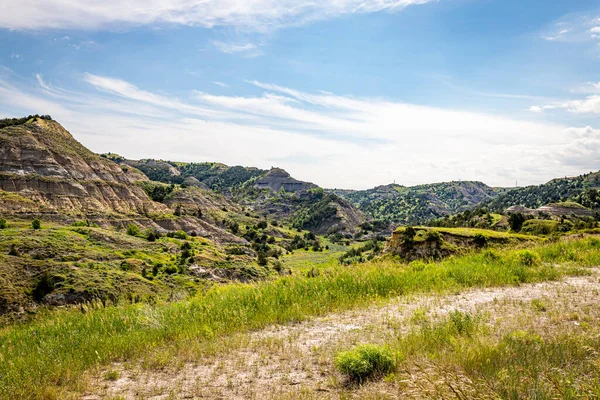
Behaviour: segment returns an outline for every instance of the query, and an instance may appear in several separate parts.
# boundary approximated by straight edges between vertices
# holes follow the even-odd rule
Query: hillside
[[[0,188],[4,200],[0,205],[0,213],[29,213],[36,212],[45,214],[60,213],[74,215],[102,215],[115,214],[122,215],[159,214],[169,211],[166,206],[151,201],[143,190],[134,183],[148,179],[133,168],[125,170],[114,163],[97,156],[79,143],[58,122],[40,118],[33,118],[22,124],[9,126],[0,129]]]
[[[287,172],[280,168],[272,168],[268,171],[252,167],[230,166],[216,162],[190,163],[156,160],[128,160],[116,154],[110,153],[101,156],[116,162],[133,167],[145,173],[150,180],[170,184],[180,184],[184,186],[195,186],[208,189],[226,196],[232,203],[240,205],[259,214],[291,224],[295,228],[308,230],[320,234],[345,233],[354,233],[360,224],[366,223],[366,217],[349,202],[335,194],[329,193],[324,195],[317,185],[295,179]]]
[[[172,184],[200,184],[215,191],[228,191],[243,184],[252,179],[264,175],[267,171],[252,167],[234,166],[228,166],[224,164],[215,162],[188,163],[167,161],[150,159],[138,160],[129,160],[112,153],[108,153],[101,155],[118,163],[128,165],[136,168],[143,172],[150,180]]]
[[[417,225],[433,219],[463,211],[474,207],[482,202],[498,196],[498,191],[480,182],[459,181],[422,185],[409,187],[393,184],[360,191],[336,190],[331,191],[346,199],[356,206],[367,215],[374,219],[408,225]]]
[[[552,203],[563,202],[571,200],[591,209],[600,209],[600,172],[596,172],[569,178],[560,178],[554,179],[544,184],[518,188],[505,192],[486,202],[482,205],[493,211],[503,211],[512,206],[520,206],[533,209]]]

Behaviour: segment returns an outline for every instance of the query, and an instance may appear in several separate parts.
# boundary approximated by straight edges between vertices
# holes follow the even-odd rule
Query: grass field
[[[54,312],[42,320],[5,327],[0,331],[0,391],[5,399],[33,398],[60,399],[68,397],[72,390],[80,389],[82,374],[91,368],[118,360],[134,360],[147,353],[172,355],[179,348],[191,351],[199,344],[214,341],[223,336],[262,328],[269,325],[303,320],[310,317],[369,304],[375,301],[405,294],[428,292],[456,292],[465,288],[509,285],[558,279],[562,276],[587,274],[585,267],[600,265],[600,241],[594,237],[535,246],[528,250],[491,250],[448,259],[438,263],[415,262],[408,265],[386,260],[356,266],[327,268],[318,276],[311,278],[299,275],[251,284],[234,284],[212,288],[190,300],[153,305],[143,304],[103,307],[99,305]]]

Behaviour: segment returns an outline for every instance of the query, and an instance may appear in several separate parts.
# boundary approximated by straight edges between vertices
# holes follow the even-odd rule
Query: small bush
[[[172,237],[177,239],[186,240],[187,238],[187,234],[183,230],[179,230],[179,231],[174,232]]]
[[[426,232],[425,237],[425,241],[431,243],[441,243],[443,240],[441,234],[437,231],[431,230]]]
[[[383,376],[391,372],[395,369],[395,363],[393,355],[389,350],[381,346],[365,344],[357,346],[351,350],[339,353],[335,359],[335,365],[340,372],[346,375],[353,381],[361,383],[370,378],[374,378]]]
[[[6,229],[7,227],[7,221],[5,219],[1,218],[0,219],[0,229]]]
[[[119,379],[121,374],[120,373],[119,371],[115,370],[109,370],[111,371],[106,371],[104,374],[104,378],[109,381],[115,381]]]
[[[171,265],[164,267],[164,272],[169,275],[173,274],[178,272],[178,268],[175,266]]]
[[[539,255],[529,250],[523,250],[518,253],[519,260],[521,264],[528,267],[535,266],[540,264],[541,260]]]
[[[487,246],[488,242],[488,241],[487,237],[480,233],[477,233],[474,237],[473,239],[475,244],[480,247],[484,247]]]
[[[10,246],[9,250],[8,255],[17,257],[21,255],[20,254],[15,244],[14,243]]]
[[[31,225],[33,229],[37,230],[40,229],[41,229],[41,223],[40,219],[37,218],[33,220]]]
[[[140,234],[140,229],[137,225],[131,224],[129,224],[126,231],[127,235],[134,236],[136,236]]]
[[[76,221],[71,224],[72,227],[87,227],[89,226],[88,222],[81,220],[80,221]]]

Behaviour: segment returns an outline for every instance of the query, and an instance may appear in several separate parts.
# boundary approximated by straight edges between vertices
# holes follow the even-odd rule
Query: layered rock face
[[[118,165],[91,152],[73,138],[71,134],[55,121],[36,119],[23,125],[6,127],[0,130],[0,191],[4,192],[1,197],[7,200],[0,203],[0,212],[9,213],[62,213],[91,216],[102,214],[157,214],[169,212],[168,207],[162,204],[153,202],[141,188],[135,185],[135,181],[147,179],[144,175],[132,168],[125,171]]]
[[[313,188],[317,188],[317,185],[307,182],[300,181],[291,177],[285,170],[278,168],[272,168],[264,177],[256,181],[254,185],[260,189],[268,189],[272,191],[277,192],[283,188],[286,192],[291,192],[304,191]]]

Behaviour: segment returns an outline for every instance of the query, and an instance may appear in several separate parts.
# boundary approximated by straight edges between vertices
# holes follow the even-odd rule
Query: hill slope
[[[0,129],[0,189],[4,200],[0,205],[0,212],[20,213],[24,212],[65,213],[78,215],[117,214],[125,215],[138,214],[163,213],[168,211],[167,206],[151,201],[143,190],[134,183],[138,181],[147,180],[146,176],[133,169],[124,170],[114,163],[98,156],[87,149],[78,142],[58,122],[39,118],[34,118],[21,125],[8,126]]]
[[[600,208],[600,172],[596,172],[569,178],[562,178],[554,179],[544,184],[524,187],[515,189],[508,191],[483,204],[492,211],[503,211],[512,206],[521,206],[529,208],[538,208],[547,204],[567,201],[571,200],[591,209],[596,209]]]
[[[474,207],[482,202],[493,198],[499,194],[496,190],[480,182],[448,182],[407,187],[393,184],[360,191],[335,190],[331,192],[338,194],[352,203],[371,218],[391,222],[403,224],[420,224],[432,219],[466,210]]]

